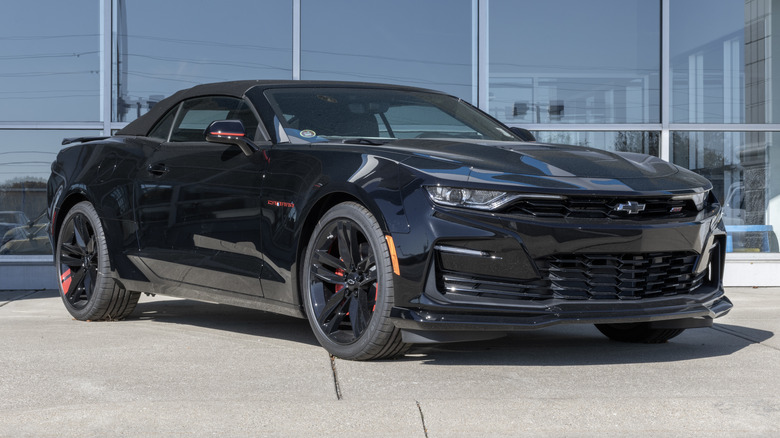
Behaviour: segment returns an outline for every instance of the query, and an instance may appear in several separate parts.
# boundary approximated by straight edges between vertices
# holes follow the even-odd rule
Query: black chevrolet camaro
[[[688,328],[709,326],[732,307],[722,287],[726,238],[719,205],[708,179],[651,156],[535,142],[528,132],[508,127],[457,98],[427,90],[389,85],[298,81],[239,81],[201,85],[174,94],[109,138],[65,139],[48,183],[50,230],[64,305],[79,320],[121,319],[132,313],[141,293],[162,294],[248,307],[307,318],[319,342],[334,356],[350,359],[386,358],[402,354],[413,343],[485,339],[513,331],[567,323],[591,323],[612,340],[662,343]]]

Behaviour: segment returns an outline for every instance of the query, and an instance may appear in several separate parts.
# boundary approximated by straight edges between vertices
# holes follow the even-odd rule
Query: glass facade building
[[[228,0],[201,12],[186,0],[44,0],[13,4],[0,25],[0,247],[0,269],[30,262],[51,263],[51,248],[45,237],[45,182],[63,137],[110,134],[149,110],[156,102],[180,89],[201,83],[242,79],[320,79],[394,83],[438,89],[471,102],[507,124],[531,129],[541,141],[582,145],[614,151],[632,151],[655,155],[708,177],[725,208],[730,265],[746,261],[776,269],[780,263],[777,233],[780,228],[780,155],[780,84],[775,94],[774,77],[780,78],[780,43],[774,44],[774,23],[780,32],[780,6],[769,0],[462,0],[398,1]]]

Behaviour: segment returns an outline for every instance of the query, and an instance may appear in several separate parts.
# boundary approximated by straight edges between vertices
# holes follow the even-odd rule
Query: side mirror
[[[523,128],[517,127],[509,127],[510,131],[516,135],[522,140],[526,142],[535,142],[536,140],[535,136],[528,130]]]
[[[243,151],[246,156],[249,156],[261,149],[247,138],[244,126],[240,120],[221,120],[212,122],[206,129],[204,133],[205,140],[209,142],[232,145],[236,145]]]

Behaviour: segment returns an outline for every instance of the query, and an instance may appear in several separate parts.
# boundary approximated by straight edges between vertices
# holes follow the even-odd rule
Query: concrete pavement
[[[730,288],[727,293],[736,307],[710,329],[689,330],[664,345],[639,345],[610,342],[591,326],[567,326],[514,334],[496,341],[417,347],[398,360],[360,363],[333,359],[317,345],[306,321],[251,310],[163,297],[143,297],[130,319],[119,322],[86,323],[72,320],[54,291],[0,291],[0,437],[219,436],[329,436],[348,437],[615,436],[780,436],[780,338],[780,288]]]

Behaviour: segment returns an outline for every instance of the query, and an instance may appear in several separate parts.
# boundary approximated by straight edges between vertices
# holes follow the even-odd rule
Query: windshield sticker
[[[311,130],[303,130],[301,131],[300,132],[300,136],[304,138],[312,138],[316,136],[316,135],[315,131]]]

